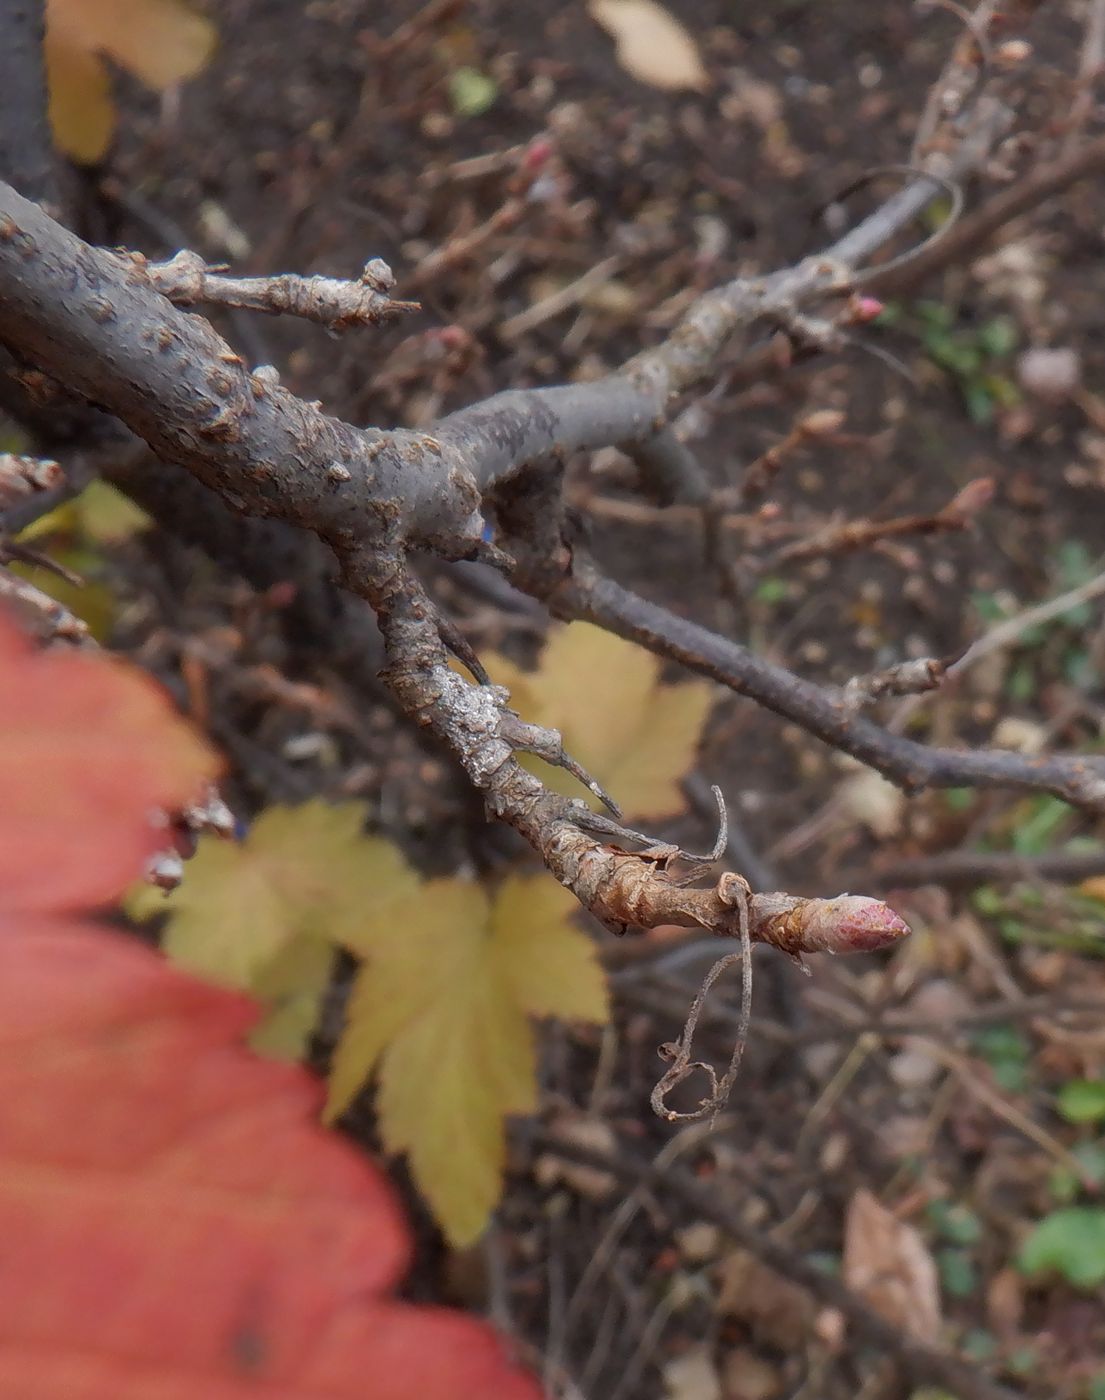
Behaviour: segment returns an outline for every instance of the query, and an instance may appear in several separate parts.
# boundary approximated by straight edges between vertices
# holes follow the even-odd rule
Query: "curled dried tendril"
[[[749,913],[750,885],[740,876],[731,876],[724,887],[737,912],[741,948],[717,960],[706,975],[692,1005],[679,1040],[660,1046],[660,1056],[670,1061],[670,1065],[653,1089],[650,1100],[653,1111],[668,1122],[691,1122],[709,1118],[713,1120],[728,1101],[740,1069],[751,1019],[753,969]],[[742,962],[742,987],[740,1016],[733,1051],[725,1072],[719,1077],[715,1068],[707,1062],[692,1059],[693,1038],[699,1018],[710,990],[722,974],[737,961]],[[697,1072],[705,1073],[709,1084],[709,1093],[694,1110],[683,1112],[670,1108],[666,1101],[671,1092]]]

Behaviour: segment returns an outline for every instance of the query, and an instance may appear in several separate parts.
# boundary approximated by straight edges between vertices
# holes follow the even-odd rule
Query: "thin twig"
[[[566,1342],[570,1340],[572,1333],[590,1302],[596,1284],[603,1271],[609,1268],[618,1244],[648,1199],[649,1193],[645,1186],[639,1186],[622,1200],[606,1221],[602,1232],[591,1251],[588,1260],[565,1311],[563,1330]],[[687,1152],[698,1149],[715,1134],[733,1126],[736,1121],[723,1115],[711,1122],[690,1125],[671,1137],[654,1157],[654,1167],[662,1172]]]
[[[132,276],[141,276],[177,306],[212,305],[275,314],[285,314],[316,322],[335,332],[383,322],[419,308],[418,303],[393,300],[388,294],[396,282],[390,267],[379,257],[369,261],[355,281],[330,277],[285,275],[261,277],[234,277],[227,274],[225,267],[210,267],[200,255],[184,249],[164,263],[151,263],[140,253],[122,254],[134,269]]]
[[[937,81],[932,84],[914,138],[911,160],[915,162],[934,145],[934,139],[940,126],[948,121],[949,115],[962,118],[969,96],[978,93],[988,50],[987,42],[989,25],[1000,8],[1001,0],[981,0],[972,13],[966,11],[952,0],[929,0],[931,7],[944,9],[955,15],[964,26],[965,31],[958,39]]]
[[[969,529],[976,515],[993,499],[994,485],[990,478],[977,478],[966,485],[939,511],[929,514],[917,513],[882,521],[863,519],[833,523],[807,537],[782,546],[773,557],[777,563],[805,561],[817,557],[854,552],[881,540],[911,535],[923,536]]]
[[[936,271],[965,261],[1017,217],[1046,203],[1078,181],[1105,170],[1105,135],[1084,145],[1068,157],[1055,161],[1042,161],[1023,179],[993,195],[969,215],[965,216],[940,242],[917,256],[907,265],[885,270],[875,269],[867,281],[867,289],[881,296],[903,296]]]
[[[1105,846],[1090,850],[1048,852],[1037,856],[1026,856],[1016,852],[983,852],[960,850],[898,860],[864,870],[861,877],[866,887],[887,889],[932,884],[955,888],[967,888],[985,884],[1048,881],[1073,884],[1105,873]]]
[[[889,273],[912,264],[943,242],[958,223],[965,205],[965,193],[960,182],[924,169],[917,165],[902,164],[877,167],[864,175],[862,183],[886,173],[906,174],[930,178],[950,197],[951,207],[939,226],[918,244],[874,268],[859,273],[854,280],[853,286],[862,287],[872,280],[876,273]],[[859,187],[860,182],[854,182],[849,191]]]
[[[92,645],[87,624],[54,599],[50,597],[25,579],[19,577],[0,565],[0,600],[11,606],[33,633],[44,641],[60,641],[81,645]]]
[[[970,645],[962,655],[947,668],[948,680],[957,679],[981,659],[1016,642],[1028,631],[1060,617],[1096,597],[1105,594],[1105,570],[1080,585],[998,623]]]
[[[1096,1184],[1083,1163],[1049,1132],[1031,1118],[976,1072],[964,1057],[945,1044],[942,1039],[927,1036],[921,1038],[925,1052],[953,1073],[969,1094],[992,1111],[999,1118],[1038,1146],[1048,1156],[1068,1170],[1088,1189],[1095,1189]]]
[[[1099,80],[1105,60],[1105,0],[1089,0],[1085,31],[1078,72],[1078,88],[1068,116],[1069,129],[1065,138],[1065,153],[1069,154],[1078,144],[1095,99],[1095,84]]]
[[[728,809],[725,835],[725,851],[733,867],[743,872],[753,890],[769,890],[779,887],[777,875],[769,864],[753,846],[733,811]],[[700,774],[694,773],[684,780],[684,788],[694,805],[703,817],[712,817],[715,804],[714,791]]]
[[[0,453],[0,514],[7,512],[14,503],[25,500],[29,497],[56,492],[64,478],[59,464],[55,460],[12,453]]]
[[[679,618],[624,589],[577,559],[573,578],[559,586],[548,602],[558,616],[589,620],[753,699],[760,705],[791,720],[830,745],[847,752],[911,793],[929,787],[999,787],[1050,792],[1077,806],[1105,811],[1105,757],[1076,755],[1032,757],[1006,750],[934,748],[892,733],[861,714],[850,713],[840,697],[683,618]]]
[[[902,696],[929,692],[939,688],[946,674],[947,664],[935,658],[927,657],[901,662],[870,674],[850,678],[843,688],[843,698],[848,707],[854,711],[867,707],[888,696]]]
[[[576,306],[614,276],[624,261],[618,254],[603,260],[566,285],[533,303],[524,311],[502,322],[498,327],[499,338],[509,343],[532,331],[545,322]]]
[[[944,675],[944,684],[956,682],[973,666],[985,657],[1017,643],[1024,634],[1061,616],[1105,593],[1105,569],[1085,582],[1054,597],[1032,606],[995,624],[968,646],[958,658],[947,666]],[[896,708],[888,727],[897,732],[901,731],[927,698],[926,694],[914,694]]]

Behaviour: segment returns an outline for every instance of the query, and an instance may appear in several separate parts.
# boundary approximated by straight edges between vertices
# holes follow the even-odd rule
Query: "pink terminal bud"
[[[553,142],[547,137],[539,137],[532,141],[526,151],[522,161],[522,168],[527,174],[534,175],[544,166],[553,153],[554,149]]]
[[[843,895],[827,900],[814,899],[807,902],[802,920],[802,951],[836,953],[870,952],[891,947],[912,932],[906,922],[884,903],[868,896]]]
[[[454,323],[438,328],[431,333],[438,342],[448,350],[457,350],[466,348],[472,343],[470,334],[462,327]]]
[[[877,298],[869,295],[856,295],[851,298],[849,304],[850,321],[854,324],[864,324],[876,319],[885,309],[885,304]]]
[[[771,944],[800,959],[803,954],[871,952],[891,947],[911,932],[909,927],[887,904],[868,896],[841,895],[831,899],[803,899],[781,894],[761,894],[752,896],[750,908],[753,938]]]
[[[291,580],[281,580],[269,586],[264,596],[266,604],[274,610],[280,610],[291,606],[295,600],[299,590],[297,584]]]

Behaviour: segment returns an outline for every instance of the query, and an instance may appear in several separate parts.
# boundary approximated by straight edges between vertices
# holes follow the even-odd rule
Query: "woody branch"
[[[686,889],[648,852],[632,853],[588,834],[581,805],[551,794],[513,758],[518,747],[559,750],[556,735],[525,735],[500,688],[469,684],[449,668],[446,645],[460,644],[407,567],[412,551],[493,562],[564,617],[586,617],[703,672],[874,766],[905,786],[981,784],[1043,790],[1099,810],[1105,808],[1105,764],[1072,756],[1031,759],[1010,752],[936,750],[892,736],[832,693],[759,659],[744,649],[649,605],[602,579],[577,553],[565,526],[554,465],[569,452],[619,444],[643,464],[680,465],[667,417],[677,398],[714,374],[722,351],[757,322],[827,339],[855,314],[849,300],[871,255],[901,232],[953,178],[978,164],[1007,119],[1003,104],[983,96],[950,152],[932,154],[929,168],[824,253],[767,277],[734,281],[697,299],[668,338],[600,382],[506,392],[445,418],[427,432],[356,430],[246,366],[203,318],[178,311],[133,260],[88,246],[7,185],[0,185],[0,340],[24,363],[120,419],[167,462],[183,467],[236,511],[310,530],[333,550],[344,587],[368,601],[378,614],[389,656],[384,678],[404,710],[448,745],[495,815],[516,828],[584,905],[611,927],[677,923],[734,933],[734,894],[723,878],[714,890]],[[831,947],[825,903],[774,896],[749,908],[752,935],[790,948]],[[840,947],[892,940],[905,930],[894,916],[838,905]],[[494,514],[509,552],[484,540],[488,512]],[[295,298],[270,299],[264,310],[299,311]],[[187,300],[211,288],[207,268]]]

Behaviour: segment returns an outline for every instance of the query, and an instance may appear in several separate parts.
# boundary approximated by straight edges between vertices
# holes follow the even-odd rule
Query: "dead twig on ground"
[[[910,535],[927,535],[965,530],[973,523],[974,517],[993,499],[994,485],[990,478],[980,478],[970,482],[941,510],[933,514],[914,514],[887,520],[854,520],[832,524],[811,536],[785,545],[776,552],[773,562],[782,563],[804,561],[817,557],[854,552],[878,541]]]
[[[719,1203],[716,1193],[699,1184],[685,1171],[642,1160],[625,1151],[605,1152],[562,1140],[545,1131],[534,1135],[535,1149],[608,1172],[628,1187],[649,1189],[662,1207],[664,1200],[674,1200],[693,1212],[693,1218],[710,1222],[762,1263],[803,1287],[824,1305],[840,1311],[857,1339],[888,1353],[912,1380],[943,1385],[963,1400],[1019,1400],[1014,1394],[959,1358],[919,1342],[878,1315],[870,1306],[833,1276],[813,1266],[799,1251],[750,1226],[739,1213]]]

